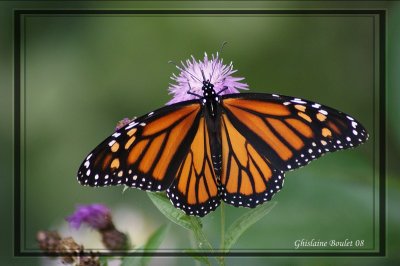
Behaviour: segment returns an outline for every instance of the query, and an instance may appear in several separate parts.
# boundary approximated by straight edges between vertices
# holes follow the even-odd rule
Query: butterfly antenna
[[[215,62],[213,62],[212,73],[211,71],[210,79],[210,83],[213,76],[215,68],[217,62],[218,54],[221,54],[223,49],[227,44],[229,42],[225,41],[221,44],[219,51],[218,49],[217,54]]]
[[[198,94],[192,92],[191,90],[192,90],[189,80],[187,80],[189,88],[190,89],[186,92],[190,95],[193,95],[197,97],[202,98],[202,96]]]
[[[220,54],[221,53],[223,49],[228,43],[229,42],[225,41],[221,44],[221,46],[219,50]]]
[[[203,82],[202,81],[198,79],[198,78],[188,71],[182,68],[177,64],[173,61],[171,60],[167,62],[174,65],[175,65],[177,69],[188,74],[193,78],[199,81],[199,82]]]
[[[203,79],[203,81],[206,81],[205,75],[203,70],[201,68],[201,72]]]

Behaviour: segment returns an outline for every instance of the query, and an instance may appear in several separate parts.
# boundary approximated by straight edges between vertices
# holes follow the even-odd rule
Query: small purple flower
[[[240,89],[248,90],[248,85],[245,83],[239,82],[245,78],[230,76],[237,71],[233,69],[232,61],[229,65],[223,65],[223,59],[220,59],[218,53],[210,59],[205,52],[204,61],[198,61],[192,56],[192,61],[188,60],[185,62],[181,62],[182,67],[178,66],[176,67],[181,71],[177,77],[175,74],[170,78],[176,82],[176,84],[170,84],[169,90],[170,94],[173,94],[173,98],[166,104],[172,104],[183,101],[196,99],[196,96],[186,93],[190,90],[194,94],[203,95],[202,88],[204,79],[209,80],[214,85],[214,89],[217,93],[225,87],[229,88],[220,93],[221,95],[225,94],[238,93]]]
[[[124,118],[118,122],[115,128],[115,131],[117,131],[128,124],[133,120],[136,118],[131,119],[127,118]]]
[[[111,217],[111,213],[109,209],[105,206],[101,204],[93,204],[89,205],[82,205],[77,207],[74,213],[70,216],[66,218],[70,226],[78,230],[82,223],[87,223],[91,227],[95,229],[101,230],[106,228],[112,224]]]

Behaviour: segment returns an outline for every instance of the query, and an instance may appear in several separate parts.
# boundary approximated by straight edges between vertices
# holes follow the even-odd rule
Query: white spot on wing
[[[324,115],[328,115],[327,111],[326,111],[322,109],[321,108],[318,112]]]
[[[131,122],[128,127],[124,128],[127,130],[127,129],[131,129],[132,128],[138,124],[137,122]]]
[[[293,98],[295,99],[291,100],[291,102],[303,104],[306,104],[306,102],[299,98]]]

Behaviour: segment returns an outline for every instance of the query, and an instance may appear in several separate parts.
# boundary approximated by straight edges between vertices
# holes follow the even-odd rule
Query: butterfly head
[[[206,81],[203,81],[203,84],[202,89],[203,93],[207,93],[205,92],[211,93],[211,92],[215,93],[214,89],[214,85],[208,80],[204,80]]]
[[[215,101],[219,102],[219,93],[216,92],[214,88],[214,86],[209,80],[205,80],[204,79],[202,88],[203,96],[203,103],[205,103],[207,101],[212,102],[210,101]]]
[[[211,58],[205,53],[203,60],[197,60],[192,56],[191,60],[187,60],[176,66],[180,73],[171,77],[175,84],[171,84],[169,90],[173,97],[167,104],[171,104],[188,100],[199,99],[199,97],[204,98],[206,97],[205,93],[211,97],[212,93],[221,95],[225,94],[238,93],[240,89],[248,90],[248,84],[241,82],[244,78],[232,76],[237,71],[233,69],[233,64],[224,64],[218,53],[216,55],[212,55]]]

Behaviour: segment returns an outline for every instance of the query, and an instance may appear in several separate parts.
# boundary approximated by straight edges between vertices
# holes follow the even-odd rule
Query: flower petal
[[[238,70],[233,70],[233,64],[231,61],[229,65],[223,65],[223,59],[220,59],[218,52],[216,55],[212,54],[210,59],[206,52],[202,61],[197,61],[192,54],[191,60],[187,59],[185,63],[181,61],[181,66],[176,66],[181,72],[177,75],[173,74],[171,77],[177,84],[170,84],[169,89],[169,93],[173,95],[173,98],[166,104],[168,105],[197,98],[196,96],[188,93],[189,90],[194,94],[203,95],[202,87],[204,79],[209,80],[214,86],[214,88],[217,93],[226,87],[229,88],[220,93],[221,95],[226,94],[238,93],[240,89],[248,90],[248,84],[239,81],[245,79],[242,77],[235,77],[230,76]]]

